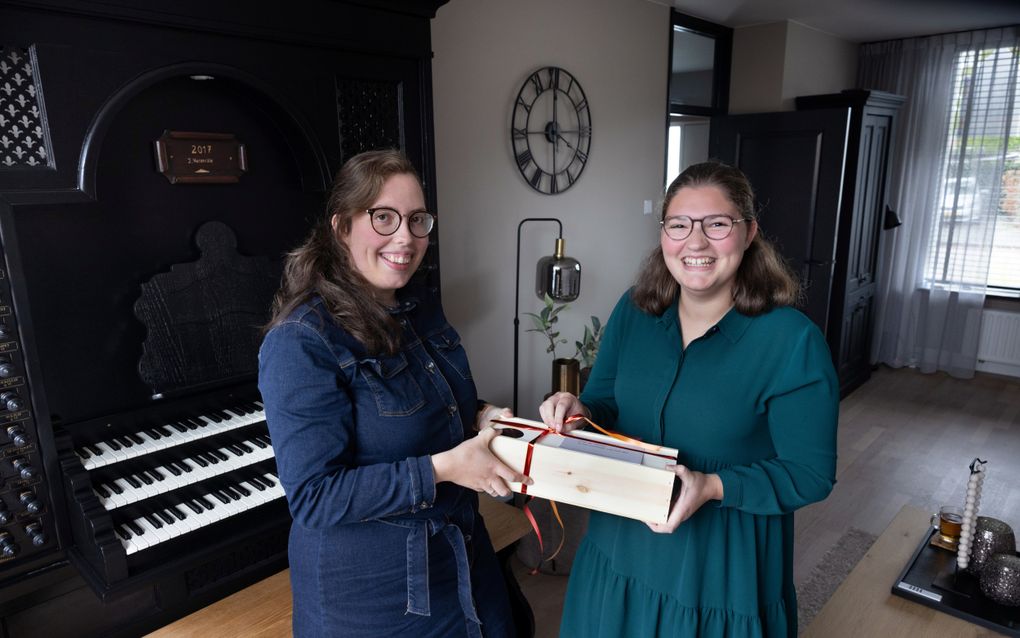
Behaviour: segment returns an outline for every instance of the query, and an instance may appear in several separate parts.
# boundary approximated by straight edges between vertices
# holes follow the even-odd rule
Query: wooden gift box
[[[666,523],[673,493],[675,473],[665,467],[676,463],[677,449],[637,442],[625,442],[601,434],[580,430],[561,435],[547,429],[543,423],[519,418],[495,420],[495,427],[504,431],[491,442],[492,452],[506,465],[532,478],[535,484],[509,483],[513,491],[644,521]]]

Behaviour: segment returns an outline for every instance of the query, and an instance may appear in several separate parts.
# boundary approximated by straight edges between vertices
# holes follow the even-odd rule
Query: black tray
[[[978,579],[966,572],[956,573],[956,553],[929,544],[930,536],[937,530],[931,529],[924,537],[920,545],[892,587],[892,593],[935,609],[1010,636],[1020,637],[1020,608],[1001,605],[986,598],[980,591]]]

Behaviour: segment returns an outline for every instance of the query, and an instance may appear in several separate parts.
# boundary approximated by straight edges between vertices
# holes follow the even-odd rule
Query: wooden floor
[[[1020,531],[1020,379],[980,374],[973,380],[958,380],[943,374],[924,375],[908,369],[879,368],[869,381],[841,402],[838,441],[837,485],[827,500],[800,510],[796,515],[794,579],[799,586],[822,556],[850,526],[879,535],[906,503],[933,512],[941,504],[963,504],[970,463],[976,456],[988,462],[979,514],[1002,519]],[[561,576],[531,575],[517,566],[518,579],[536,614],[537,638],[551,638],[558,634],[559,615],[567,578]]]

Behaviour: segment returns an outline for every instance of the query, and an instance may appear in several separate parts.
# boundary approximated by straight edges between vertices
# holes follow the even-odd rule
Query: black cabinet
[[[798,111],[713,117],[709,155],[741,168],[750,179],[760,206],[759,221],[766,236],[771,239],[802,279],[805,295],[801,308],[824,332],[833,356],[843,397],[868,379],[879,239],[886,208],[886,195],[889,183],[889,160],[895,116],[905,98],[877,91],[851,90],[836,94],[797,98]]]
[[[890,176],[889,165],[895,118],[904,101],[904,97],[876,91],[850,90],[837,94],[801,97],[796,100],[798,110],[843,108],[849,110],[849,124],[833,278],[833,291],[830,299],[826,334],[837,368],[843,396],[870,378],[870,352],[873,327],[880,235],[888,206],[887,197]]]

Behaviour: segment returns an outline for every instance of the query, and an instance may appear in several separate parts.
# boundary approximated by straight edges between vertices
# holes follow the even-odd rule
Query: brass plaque
[[[245,145],[239,142],[233,134],[171,131],[167,130],[155,143],[156,158],[158,169],[172,184],[185,183],[237,183],[241,175],[247,171],[247,159]]]

